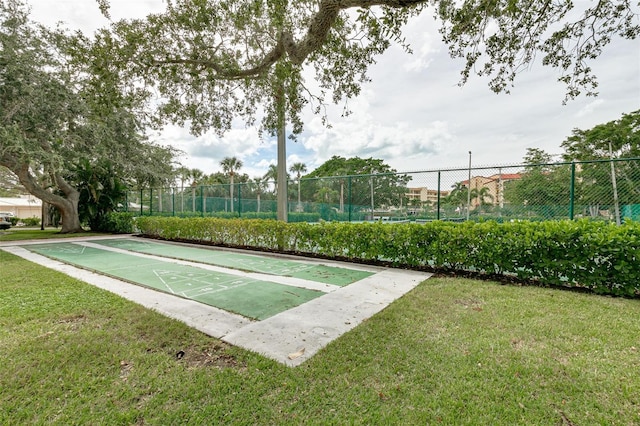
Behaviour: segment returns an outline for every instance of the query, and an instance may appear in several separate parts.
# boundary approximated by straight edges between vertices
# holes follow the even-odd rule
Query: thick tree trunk
[[[75,199],[75,203],[67,200],[68,201],[60,204],[51,203],[60,211],[62,219],[62,224],[61,233],[76,233],[84,231],[80,223],[78,212],[78,201]]]
[[[83,232],[80,222],[78,212],[79,192],[55,172],[52,177],[58,189],[62,190],[64,197],[50,192],[41,187],[29,170],[28,165],[23,164],[10,168],[18,177],[20,182],[30,193],[43,201],[52,205],[58,209],[62,218],[62,226],[61,233],[70,233]]]

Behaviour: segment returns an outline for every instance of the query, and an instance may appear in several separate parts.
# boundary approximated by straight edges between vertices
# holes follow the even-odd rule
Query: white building
[[[16,217],[20,218],[41,217],[41,209],[42,204],[41,200],[31,195],[25,195],[18,197],[0,197],[0,213],[9,213]]]

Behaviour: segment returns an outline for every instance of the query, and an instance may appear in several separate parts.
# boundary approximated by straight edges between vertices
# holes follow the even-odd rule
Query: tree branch
[[[264,56],[258,64],[249,68],[233,70],[223,67],[216,60],[200,60],[177,58],[153,61],[153,65],[167,65],[174,64],[197,65],[214,70],[220,79],[240,79],[261,75],[286,54],[294,65],[301,65],[311,53],[320,48],[324,43],[340,11],[352,8],[368,8],[376,6],[384,6],[394,8],[405,8],[420,5],[428,0],[321,0],[317,11],[310,21],[308,31],[302,40],[296,41],[290,32],[282,32],[279,37],[276,46]]]
[[[220,79],[241,79],[258,76],[265,72],[282,57],[285,51],[282,39],[282,37],[276,46],[261,60],[259,64],[251,68],[234,70],[223,67],[217,62],[210,60],[184,59],[178,58],[154,61],[153,65],[157,66],[174,64],[197,65],[214,70]]]

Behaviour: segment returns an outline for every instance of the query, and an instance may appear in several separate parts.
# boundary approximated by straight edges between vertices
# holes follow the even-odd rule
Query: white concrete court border
[[[29,251],[21,246],[31,244],[41,244],[57,242],[73,242],[88,243],[100,239],[128,237],[120,235],[104,237],[86,237],[0,243],[1,249],[111,292],[169,317],[180,321],[206,334],[232,344],[261,354],[291,367],[300,365],[329,343],[380,311],[430,277],[430,273],[365,265],[273,254],[250,252],[254,255],[273,256],[303,262],[355,268],[375,272],[371,276],[343,287],[338,287],[315,299],[261,321],[255,321],[211,306],[112,278],[63,263]],[[158,256],[144,255],[166,261],[191,265],[201,268],[206,265],[200,263],[181,261]],[[224,273],[239,273],[230,269],[214,267]],[[289,285],[300,285],[295,279]],[[271,281],[281,282],[272,276]]]

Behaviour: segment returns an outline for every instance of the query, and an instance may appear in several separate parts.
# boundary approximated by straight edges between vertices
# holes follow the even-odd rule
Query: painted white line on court
[[[266,281],[296,287],[320,291],[326,293],[334,291],[340,288],[340,286],[312,281],[291,277],[249,272],[207,264],[143,253],[112,247],[105,246],[84,241],[75,243],[85,246],[108,251],[150,259],[177,264],[196,267],[198,268],[229,275],[233,275],[258,281]]]

